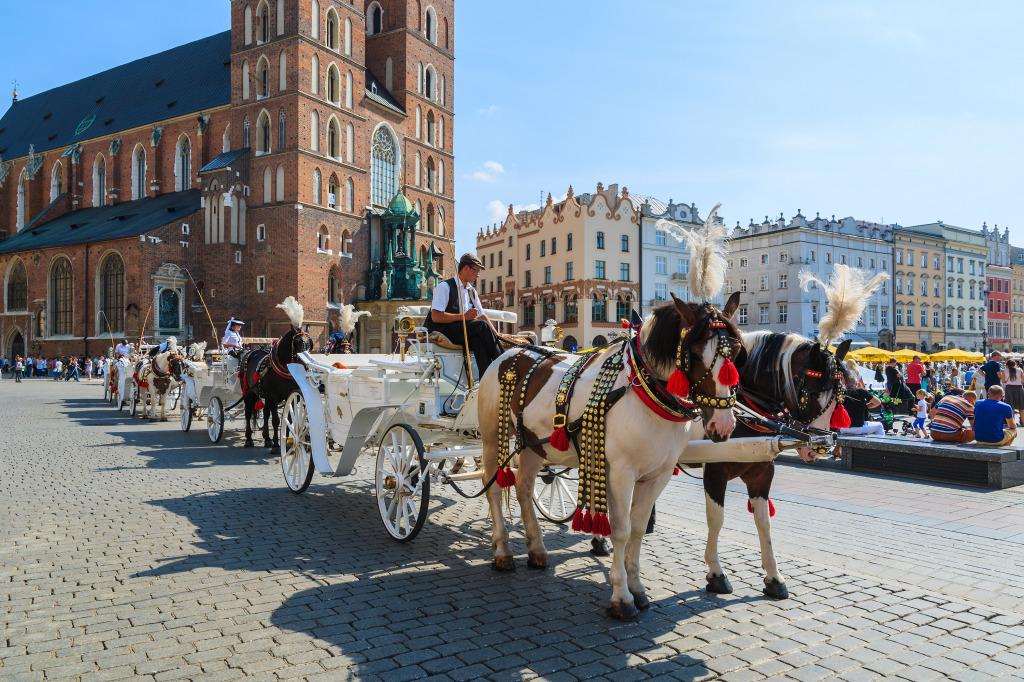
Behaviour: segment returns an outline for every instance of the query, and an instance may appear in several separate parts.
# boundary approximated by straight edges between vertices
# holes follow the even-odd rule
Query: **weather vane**
[[[13,96],[14,100],[16,100],[18,95],[17,88],[18,84],[16,80],[12,82],[12,84],[14,88],[13,92]]]

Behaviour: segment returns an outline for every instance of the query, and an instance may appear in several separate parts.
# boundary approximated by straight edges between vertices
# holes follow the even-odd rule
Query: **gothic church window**
[[[322,176],[319,168],[314,169],[313,184],[314,203],[321,204],[322,200]]]
[[[103,319],[99,320],[98,334],[105,332],[120,333],[124,332],[125,280],[124,263],[119,255],[112,253],[105,258],[101,267],[99,275],[100,281],[100,307]]]
[[[27,222],[27,199],[26,195],[28,176],[27,171],[23,171],[19,179],[17,190],[17,206],[16,231],[23,229]]]
[[[383,29],[383,14],[382,9],[379,3],[374,2],[371,6],[368,16],[368,33],[371,35],[375,35],[381,33]]]
[[[354,154],[354,127],[350,122],[347,126],[346,135],[346,154],[345,158],[346,162],[351,163],[353,162]]]
[[[269,96],[269,62],[265,57],[261,57],[257,66],[257,99],[262,99]]]
[[[264,154],[271,152],[271,123],[269,115],[266,111],[262,111],[258,119],[257,126],[257,153]]]
[[[23,261],[19,259],[15,259],[14,264],[10,270],[7,285],[7,311],[22,311],[27,310],[27,272]]]
[[[346,90],[346,107],[350,109],[353,107],[353,75],[351,71],[346,72],[346,82],[345,86]]]
[[[350,19],[346,17],[344,27],[344,48],[345,54],[350,56],[352,53],[352,24]]]
[[[338,51],[339,39],[338,32],[339,30],[337,14],[333,8],[327,11],[326,34],[326,46],[330,49]]]
[[[93,176],[93,206],[100,206],[105,203],[106,189],[106,175],[105,160],[102,155],[98,155],[94,163]]]
[[[346,202],[345,207],[348,212],[354,212],[354,183],[351,177],[347,179],[346,188]],[[349,249],[346,253],[352,253]]]
[[[184,134],[179,140],[175,166],[176,176],[176,191],[184,191],[191,188],[191,150],[189,138]]]
[[[244,41],[246,45],[252,44],[252,10],[250,6],[246,6],[244,13]]]
[[[382,125],[374,134],[371,147],[372,167],[372,202],[379,205],[387,205],[395,194],[395,169],[397,158],[396,144],[388,129]]]
[[[51,173],[50,200],[51,203],[56,200],[61,193],[63,182],[63,170],[61,162],[56,162]]]
[[[327,99],[336,106],[340,104],[340,76],[336,66],[332,64],[328,67],[327,80]]]
[[[246,148],[250,147],[250,122],[248,116],[244,119],[243,128],[243,147]]]
[[[269,9],[266,2],[262,2],[259,7],[258,16],[259,25],[258,30],[258,41],[262,43],[268,42],[270,37],[269,24]]]
[[[319,152],[319,114],[314,110],[311,114],[310,133],[310,144],[312,151]]]
[[[65,257],[60,257],[51,269],[50,280],[50,334],[56,336],[72,335],[72,315],[73,271],[70,261]]]
[[[249,81],[249,66],[248,61],[244,61],[242,65],[242,96],[243,100],[249,100],[249,95],[250,84]]]
[[[319,94],[319,58],[314,54],[311,59],[311,92],[314,94]]]
[[[337,120],[332,117],[328,126],[328,146],[327,151],[329,156],[335,159],[340,159],[340,132]]]
[[[320,6],[318,0],[312,0],[311,9],[311,35],[313,39],[319,39],[320,11]]]
[[[133,158],[132,175],[133,200],[138,200],[144,198],[146,194],[145,184],[146,180],[146,154],[144,149],[141,145],[137,145]]]
[[[279,56],[279,92],[283,92],[287,90],[287,60],[286,53],[282,51]]]
[[[287,134],[286,119],[286,112],[282,109],[279,115],[278,144],[279,150],[286,147]]]

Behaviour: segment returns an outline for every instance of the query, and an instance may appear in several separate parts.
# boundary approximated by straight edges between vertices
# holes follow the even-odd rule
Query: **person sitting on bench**
[[[1017,434],[1013,410],[1007,403],[1003,402],[1004,392],[1001,385],[996,384],[987,388],[987,399],[978,401],[975,405],[975,439],[979,445],[985,445],[1004,446],[1012,443]]]
[[[433,300],[425,325],[429,332],[438,331],[455,344],[465,344],[467,334],[469,349],[476,358],[479,375],[474,379],[479,380],[489,365],[503,353],[496,330],[485,314],[477,292],[473,285],[484,265],[475,255],[467,253],[462,256],[458,265],[457,277],[439,283],[434,290]],[[462,302],[460,307],[458,292],[462,293]],[[465,319],[465,335],[463,324]]]

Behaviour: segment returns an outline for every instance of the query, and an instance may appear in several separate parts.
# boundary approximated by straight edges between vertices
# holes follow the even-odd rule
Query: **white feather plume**
[[[799,274],[800,285],[806,292],[810,283],[815,282],[823,288],[829,308],[819,325],[819,341],[827,347],[855,328],[868,303],[870,297],[889,277],[888,273],[882,272],[867,280],[866,272],[841,264],[835,264],[830,283],[823,282],[817,275],[806,270]]]
[[[368,316],[372,314],[368,311],[356,311],[354,304],[347,304],[341,308],[340,314],[341,322],[341,330],[348,337],[354,331],[359,318],[363,316]]]
[[[293,296],[289,296],[282,303],[275,306],[284,310],[288,317],[293,327],[300,328],[304,318],[304,311],[302,306]]]
[[[201,342],[193,343],[189,349],[189,359],[194,360],[201,360],[204,356],[207,345],[206,340]]]
[[[176,337],[172,336],[166,339],[166,343],[165,348],[168,351],[172,352],[177,350],[177,342]]]
[[[698,300],[709,301],[716,297],[723,289],[727,267],[727,247],[728,229],[722,221],[716,219],[717,210],[722,206],[719,202],[710,212],[702,228],[687,230],[670,221],[660,220],[655,224],[656,229],[663,230],[679,242],[686,241],[691,257],[691,266],[688,276],[690,294]]]

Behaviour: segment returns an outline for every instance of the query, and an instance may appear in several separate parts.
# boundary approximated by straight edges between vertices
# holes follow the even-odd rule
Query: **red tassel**
[[[564,427],[559,427],[551,434],[549,442],[552,447],[557,450],[563,452],[567,451],[569,447],[569,440],[567,432]]]
[[[627,329],[630,327],[630,323],[628,321],[624,319],[622,322],[622,327],[623,329]]]
[[[582,528],[583,512],[581,508],[577,508],[572,520],[571,529],[574,532],[582,532]]]
[[[681,472],[680,468],[679,467],[675,467],[673,472],[673,476],[679,475]]]
[[[776,510],[773,503],[770,498],[768,498],[769,512],[770,517],[774,517],[776,513]],[[754,513],[752,502],[748,499],[747,507],[749,512]]]
[[[851,424],[851,419],[846,409],[842,404],[838,404],[831,415],[830,428],[848,428]]]
[[[725,359],[718,376],[719,383],[724,386],[732,387],[738,384],[740,379],[737,369],[730,359]]]
[[[133,373],[133,380],[138,380],[138,376],[137,373]]]
[[[594,518],[593,534],[609,537],[611,532],[610,525],[608,519],[607,514],[602,512],[603,513],[597,513]]]
[[[515,473],[511,468],[507,467],[506,470],[506,477],[507,487],[512,487],[516,485],[516,477]]]
[[[254,408],[256,410],[263,410],[265,407],[265,403],[261,400],[259,400],[255,403]]]
[[[688,397],[690,390],[690,384],[685,374],[681,370],[676,369],[671,376],[666,387],[670,393],[683,398]]]
[[[583,532],[589,534],[593,532],[593,517],[590,510],[588,509],[582,521],[582,528]]]

